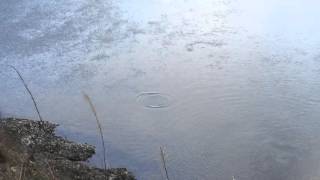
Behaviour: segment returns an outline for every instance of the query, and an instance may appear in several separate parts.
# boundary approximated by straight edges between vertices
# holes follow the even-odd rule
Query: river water
[[[116,1],[100,0],[47,1],[33,0],[1,0],[0,5],[0,111],[2,116],[37,118],[32,102],[15,73],[6,65],[13,65],[21,72],[37,100],[40,111],[45,119],[60,124],[59,134],[70,139],[97,145],[97,154],[90,162],[100,167],[102,155],[97,126],[89,107],[83,97],[83,92],[90,95],[100,118],[108,151],[107,156],[112,167],[126,167],[135,173],[140,180],[161,180],[160,146],[165,148],[170,179],[183,180],[231,180],[233,175],[237,180],[320,180],[320,92],[320,48],[319,1],[315,0],[179,0],[120,0]]]

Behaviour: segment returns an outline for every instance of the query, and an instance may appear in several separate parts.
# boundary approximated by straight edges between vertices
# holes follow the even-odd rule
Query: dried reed
[[[43,119],[40,113],[38,106],[34,97],[32,93],[24,79],[21,74],[14,66],[10,65],[8,66],[13,69],[18,75],[25,88],[29,94],[32,100],[37,113],[39,118],[40,122],[43,123]]]
[[[90,106],[91,110],[93,113],[95,117],[97,125],[98,125],[99,133],[100,134],[101,142],[103,150],[103,160],[105,173],[107,173],[107,166],[106,149],[104,139],[102,128],[100,121],[98,117],[97,112],[94,105],[93,104],[90,97],[85,93],[83,93],[83,96],[86,101],[87,101]],[[107,179],[107,174],[105,174],[105,178]]]
[[[166,156],[165,152],[161,146],[160,147],[160,153],[162,165],[163,165],[163,169],[164,169],[167,180],[171,180],[169,178],[168,171],[166,163],[165,154]]]

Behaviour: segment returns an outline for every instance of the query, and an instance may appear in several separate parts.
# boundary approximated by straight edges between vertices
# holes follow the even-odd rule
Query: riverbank
[[[100,168],[92,167],[85,163],[89,158],[93,156],[95,152],[95,148],[91,145],[72,142],[56,135],[55,134],[55,129],[58,125],[48,122],[42,122],[24,119],[7,118],[7,119],[0,119],[0,180],[16,179],[23,180],[93,180],[135,180],[134,176],[124,168],[118,168],[108,169],[107,172]]]

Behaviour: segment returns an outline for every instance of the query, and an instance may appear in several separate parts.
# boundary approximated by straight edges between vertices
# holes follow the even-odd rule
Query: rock
[[[11,179],[16,179],[21,175],[23,175],[23,179],[34,180],[38,179],[45,180],[53,179],[72,180],[107,180],[134,180],[133,175],[124,168],[108,169],[106,172],[102,169],[91,167],[84,162],[94,155],[96,149],[92,146],[87,144],[80,144],[69,141],[61,137],[55,135],[55,128],[58,126],[49,122],[42,122],[24,119],[16,119],[11,118],[0,120],[0,180]]]

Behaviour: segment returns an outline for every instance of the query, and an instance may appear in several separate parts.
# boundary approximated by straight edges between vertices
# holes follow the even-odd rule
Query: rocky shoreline
[[[95,152],[95,148],[91,145],[72,142],[56,135],[55,134],[55,129],[58,125],[46,121],[42,122],[24,119],[7,118],[7,119],[0,119],[0,180],[8,180],[12,179],[27,180],[135,180],[134,176],[124,168],[118,168],[108,169],[107,172],[100,168],[92,167],[84,162],[93,156]]]

